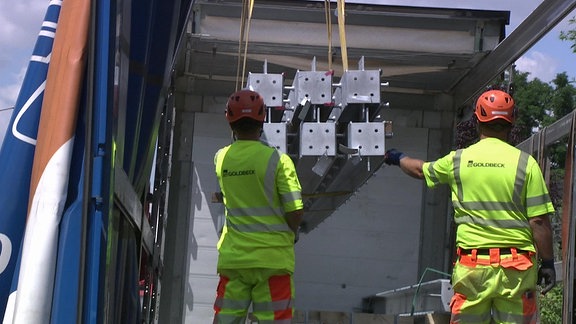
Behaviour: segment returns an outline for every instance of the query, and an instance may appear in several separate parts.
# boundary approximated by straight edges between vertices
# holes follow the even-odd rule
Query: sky
[[[0,56],[0,144],[4,137],[20,87],[49,1],[45,0],[21,0],[17,1],[0,1]],[[537,78],[545,82],[549,82],[555,77],[557,73],[566,72],[570,79],[574,79],[576,75],[576,55],[570,47],[570,42],[559,40],[559,35],[562,30],[576,29],[576,25],[569,25],[568,20],[576,15],[576,10],[569,15],[516,62],[517,69],[522,72],[529,72],[531,78]],[[345,3],[364,3],[398,5],[406,5],[422,7],[436,7],[510,11],[510,24],[505,28],[508,36],[543,0],[461,0],[457,1],[437,0],[345,0]]]

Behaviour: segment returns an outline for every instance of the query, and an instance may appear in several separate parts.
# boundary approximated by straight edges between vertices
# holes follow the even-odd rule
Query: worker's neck
[[[239,132],[235,132],[235,138],[238,140],[260,141],[260,136],[261,132],[260,130],[256,132],[242,132],[244,133]]]
[[[236,136],[236,139],[239,140],[246,140],[259,141],[260,139],[260,137],[258,136]]]
[[[478,131],[480,135],[480,139],[491,138],[496,138],[506,142],[509,140],[512,128],[511,125],[507,125],[497,124],[490,125],[481,123],[478,123]],[[494,121],[497,122],[499,121]]]
[[[505,142],[507,142],[509,137],[509,133],[508,132],[502,133],[503,132],[497,133],[496,132],[489,134],[481,133],[480,135],[480,139],[492,138],[496,138],[501,140]]]

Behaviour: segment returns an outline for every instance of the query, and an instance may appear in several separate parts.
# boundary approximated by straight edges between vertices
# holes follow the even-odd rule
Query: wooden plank
[[[309,311],[308,314],[308,324],[350,324],[350,314],[343,312],[321,311]]]
[[[358,324],[413,324],[414,322],[412,317],[397,317],[394,315],[380,314],[358,313],[354,313],[353,316],[353,322],[351,323]]]
[[[427,314],[426,317],[426,323],[431,324],[445,324],[450,322],[450,319],[451,315],[449,314],[431,313],[433,314]]]

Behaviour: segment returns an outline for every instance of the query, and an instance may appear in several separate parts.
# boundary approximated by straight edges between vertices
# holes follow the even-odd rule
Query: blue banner
[[[4,315],[14,276],[18,257],[25,227],[28,207],[31,174],[41,109],[47,72],[62,1],[58,0],[51,0],[48,5],[47,11],[30,60],[0,152],[0,205],[2,209],[0,216],[0,318]]]

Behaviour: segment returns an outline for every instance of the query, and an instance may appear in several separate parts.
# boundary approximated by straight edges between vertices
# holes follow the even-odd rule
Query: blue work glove
[[[384,162],[388,165],[395,165],[399,166],[400,164],[400,159],[401,159],[406,156],[405,154],[395,149],[390,149],[388,150],[387,150],[384,156]]]
[[[556,277],[554,264],[554,260],[542,260],[538,272],[538,280],[537,282],[542,288],[541,294],[545,294],[552,289],[555,285],[556,281]]]

